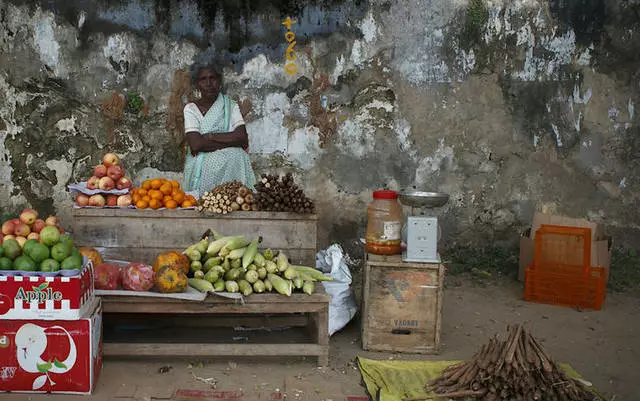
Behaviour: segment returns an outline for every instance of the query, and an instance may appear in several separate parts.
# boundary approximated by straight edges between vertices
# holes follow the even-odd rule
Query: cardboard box
[[[12,276],[0,275],[0,319],[77,320],[91,312],[94,298],[94,271],[91,261],[87,260],[82,270],[78,275],[69,277],[59,276],[53,277],[31,276]]]
[[[100,298],[95,298],[89,315],[78,320],[0,320],[0,392],[7,392],[86,394],[91,394],[94,388],[102,366],[102,307]]]
[[[606,268],[606,275],[608,279],[611,262],[611,248],[612,242],[611,238],[606,236],[604,232],[604,225],[581,219],[577,219],[540,213],[536,213],[534,216],[531,229],[520,237],[520,247],[519,268],[518,281],[525,281],[525,269],[533,263],[535,248],[535,232],[544,224],[548,224],[575,227],[591,228],[592,232],[591,259],[591,267],[602,267]]]

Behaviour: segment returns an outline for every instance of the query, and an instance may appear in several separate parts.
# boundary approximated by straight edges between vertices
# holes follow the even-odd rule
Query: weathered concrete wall
[[[366,204],[373,189],[386,187],[444,191],[452,194],[451,202],[436,213],[443,218],[445,245],[513,243],[536,209],[605,221],[620,244],[639,245],[640,216],[633,207],[640,192],[640,125],[634,108],[640,97],[640,3],[636,0],[587,1],[373,0],[369,2],[276,0],[257,2],[220,1],[216,7],[206,2],[166,0],[106,1],[55,1],[37,2],[0,0],[0,204],[6,212],[26,204],[66,216],[72,204],[65,185],[88,176],[88,170],[109,149],[119,153],[134,176],[180,172],[183,158],[175,132],[170,130],[171,101],[181,101],[178,70],[186,68],[198,57],[213,56],[226,66],[227,93],[238,96],[246,113],[256,171],[294,171],[317,204],[322,217],[320,236],[323,246],[334,240],[350,243],[364,234]],[[288,14],[295,20],[297,74],[284,72],[286,43],[281,23]],[[104,103],[116,92],[142,95],[149,108],[138,114]]]

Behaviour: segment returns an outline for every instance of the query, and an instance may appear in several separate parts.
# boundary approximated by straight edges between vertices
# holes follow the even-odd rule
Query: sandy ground
[[[365,352],[361,350],[358,322],[354,321],[341,332],[332,337],[330,364],[329,368],[317,368],[313,360],[226,360],[209,361],[191,368],[186,360],[106,360],[94,396],[74,397],[63,395],[0,395],[0,400],[58,400],[81,399],[94,400],[171,399],[177,389],[210,389],[207,384],[198,381],[193,377],[214,378],[217,382],[217,390],[243,392],[242,400],[269,400],[272,392],[289,390],[288,399],[321,400],[348,400],[347,396],[362,396],[366,395],[353,360],[358,356],[377,359],[413,360],[417,359],[450,360],[469,358],[493,333],[504,333],[507,324],[528,322],[534,333],[557,361],[568,363],[612,400],[637,400],[639,389],[638,361],[640,357],[640,294],[609,294],[603,310],[596,312],[522,302],[522,285],[514,282],[480,285],[454,279],[446,288],[443,310],[442,349],[440,355],[428,357],[422,356]],[[304,388],[306,393],[291,394],[291,387]],[[166,373],[158,373],[159,368],[166,365],[173,367]]]

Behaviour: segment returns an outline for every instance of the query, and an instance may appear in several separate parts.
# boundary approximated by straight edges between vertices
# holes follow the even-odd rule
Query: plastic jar
[[[402,209],[398,201],[398,196],[397,192],[390,190],[379,190],[373,192],[373,201],[368,205],[367,214],[366,249],[370,253],[384,255],[392,255],[401,253],[401,240],[403,220],[404,220]]]

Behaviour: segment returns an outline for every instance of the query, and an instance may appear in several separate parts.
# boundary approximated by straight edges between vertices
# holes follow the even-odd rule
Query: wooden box
[[[182,251],[197,241],[207,229],[213,229],[224,235],[244,235],[251,240],[259,235],[264,237],[259,249],[270,248],[283,251],[293,263],[315,267],[317,235],[317,215],[265,212],[238,212],[225,215],[199,213],[194,210],[158,210],[74,208],[73,213],[73,238],[78,246],[87,246],[96,248],[106,259],[122,260],[152,264],[159,253],[169,250]]]
[[[362,338],[364,350],[428,354],[438,353],[440,342],[440,335],[444,266],[440,264],[402,262],[400,255],[385,256],[365,254],[365,271],[363,295]]]

